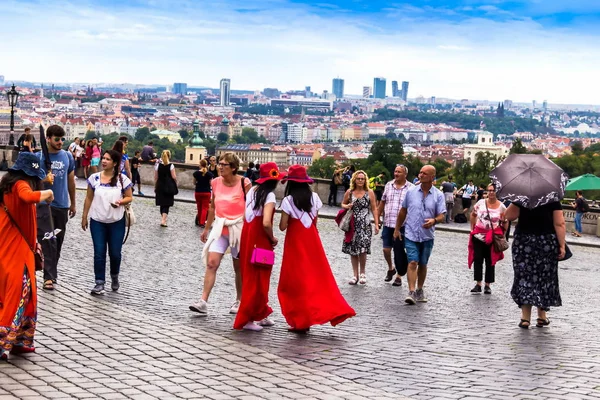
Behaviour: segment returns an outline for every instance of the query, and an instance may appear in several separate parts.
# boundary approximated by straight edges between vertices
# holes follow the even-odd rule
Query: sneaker
[[[119,278],[118,280],[118,275],[111,275],[111,280],[112,278],[111,285],[111,290],[114,291],[118,291],[120,287]]]
[[[193,304],[189,306],[189,310],[195,312],[203,314],[207,314],[207,302],[201,299],[198,302]]]
[[[251,321],[246,324],[243,327],[244,330],[257,331],[257,332],[262,330],[264,328],[252,321]]]
[[[475,285],[473,289],[472,288],[470,292],[474,294],[479,293],[483,292],[482,291],[482,289],[480,285]]]
[[[489,286],[485,286],[484,290],[484,294],[492,294],[491,287]]]
[[[416,301],[419,302],[427,302],[428,300],[425,295],[423,289],[417,289],[416,292]]]
[[[105,283],[97,283],[91,291],[91,294],[94,295],[101,295],[105,293],[104,284]]]
[[[408,295],[405,300],[405,303],[412,305],[416,304],[416,300],[415,299],[416,295],[415,291],[409,291]]]
[[[388,270],[385,278],[384,279],[385,282],[390,282],[396,273],[396,271],[394,270]]]
[[[231,308],[230,309],[229,313],[232,314],[237,314],[240,306],[240,301],[238,300],[236,300],[233,304]]]
[[[257,323],[259,325],[263,327],[269,327],[274,325],[274,323],[271,319],[267,317]]]
[[[138,190],[138,195],[141,196],[145,196],[143,192],[139,191]]]

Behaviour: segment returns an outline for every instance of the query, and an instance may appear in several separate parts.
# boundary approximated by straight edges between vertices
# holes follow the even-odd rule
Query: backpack
[[[582,208],[584,213],[588,212],[590,211],[590,207],[587,201],[582,197],[583,202],[582,203]]]
[[[375,190],[377,185],[376,184],[375,179],[376,181],[376,177],[373,177],[369,179],[369,189],[374,190]]]
[[[454,221],[456,223],[466,223],[467,221],[467,217],[465,216],[466,215],[461,213],[456,215],[455,214]]]
[[[343,176],[343,184],[346,185],[350,185],[351,179],[351,174],[349,173],[344,173]]]

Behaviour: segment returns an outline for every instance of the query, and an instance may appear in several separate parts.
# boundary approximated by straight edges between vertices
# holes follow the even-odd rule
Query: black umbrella
[[[510,201],[531,209],[562,199],[568,179],[566,173],[554,163],[542,155],[532,154],[511,154],[500,165],[491,171],[489,176],[496,185],[496,194],[499,199]]]
[[[52,173],[52,163],[50,159],[45,133],[44,127],[40,124],[39,130],[40,134],[40,143],[42,150],[45,166],[48,173]],[[59,229],[54,229],[54,224],[52,216],[52,211],[50,203],[48,203],[49,215],[49,224],[51,228],[51,232],[46,232],[43,239],[45,240],[54,239],[56,240],[56,235],[62,231]]]

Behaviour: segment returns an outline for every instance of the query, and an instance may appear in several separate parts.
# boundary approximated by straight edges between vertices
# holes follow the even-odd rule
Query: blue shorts
[[[95,167],[100,165],[100,160],[102,159],[98,158],[92,158],[91,161],[91,166]]]
[[[422,242],[416,242],[412,241],[405,237],[405,247],[407,254],[408,262],[418,262],[418,264],[426,266],[427,264],[433,248],[434,240],[430,240]]]
[[[394,240],[393,235],[395,228],[387,227],[388,226],[383,226],[381,233],[381,237],[383,244],[383,248],[386,249],[390,249],[394,247]],[[403,237],[404,233],[404,225],[400,230],[400,233]]]

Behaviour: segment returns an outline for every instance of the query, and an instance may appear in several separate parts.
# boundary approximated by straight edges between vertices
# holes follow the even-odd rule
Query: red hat
[[[268,162],[260,165],[260,177],[255,181],[257,184],[261,184],[268,180],[282,180],[285,176],[285,172],[280,172],[276,163],[272,162]]]
[[[301,165],[293,165],[289,167],[287,177],[284,178],[284,181],[290,180],[292,181],[304,183],[314,183],[314,180],[308,176],[307,171],[305,167]]]

